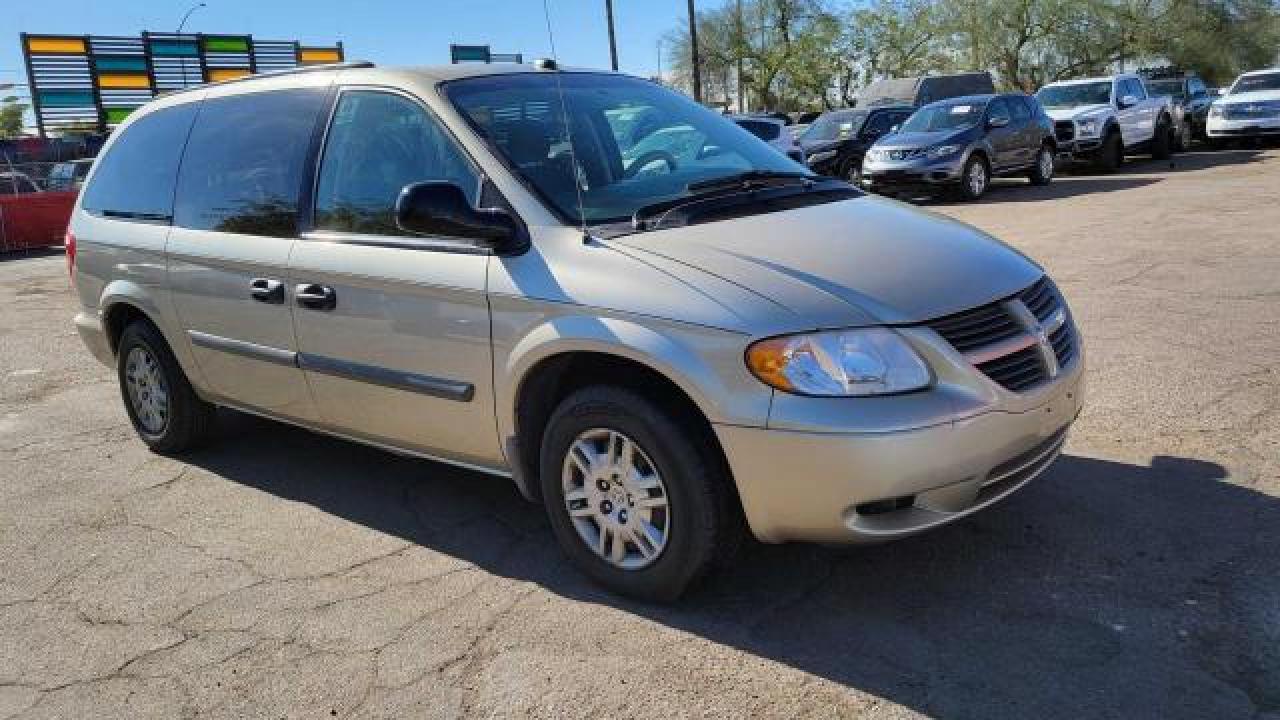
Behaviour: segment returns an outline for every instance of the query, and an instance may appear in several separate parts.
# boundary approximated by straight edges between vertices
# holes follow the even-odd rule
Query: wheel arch
[[[533,330],[514,346],[505,360],[497,358],[495,392],[498,428],[509,466],[522,493],[529,499],[538,499],[537,467],[545,423],[561,400],[574,390],[593,384],[614,384],[657,398],[664,407],[674,407],[678,416],[688,419],[693,430],[704,434],[720,458],[724,457],[712,425],[723,420],[764,425],[772,392],[756,380],[756,392],[750,392],[752,382],[741,356],[742,337],[725,332],[714,364],[703,353],[695,352],[687,340],[629,320],[580,316],[556,318]],[[714,368],[731,358],[744,377],[746,392],[723,379],[724,368]]]

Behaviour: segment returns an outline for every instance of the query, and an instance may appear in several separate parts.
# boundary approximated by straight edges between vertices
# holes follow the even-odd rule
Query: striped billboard
[[[42,137],[49,131],[83,130],[103,132],[119,124],[135,109],[160,94],[201,84],[229,80],[251,74],[291,69],[301,66],[342,62],[345,56],[341,41],[333,46],[305,46],[296,41],[259,40],[250,35],[188,34],[144,32],[138,36],[46,35],[24,33],[20,36],[35,116]]]

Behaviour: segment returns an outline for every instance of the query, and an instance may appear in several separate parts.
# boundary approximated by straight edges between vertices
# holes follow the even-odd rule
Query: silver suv
[[[117,370],[125,408],[140,437],[159,453],[180,452],[210,437],[217,406],[233,408],[393,450],[509,477],[528,499],[544,504],[555,536],[575,565],[619,593],[670,599],[729,557],[747,529],[761,541],[873,542],[903,537],[965,516],[1019,489],[1056,459],[1081,402],[1082,348],[1064,299],[1036,264],[979,231],[812,174],[730,121],[654,83],[615,74],[561,70],[547,62],[534,66],[463,66],[401,71],[351,64],[245,79],[168,95],[137,112],[115,133],[87,180],[70,225],[67,250],[82,307],[74,322],[92,353]]]

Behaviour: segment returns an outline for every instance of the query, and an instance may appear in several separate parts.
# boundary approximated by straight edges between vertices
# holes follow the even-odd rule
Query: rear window
[[[740,119],[735,122],[758,138],[767,142],[773,141],[779,137],[781,133],[782,126],[776,123],[754,120],[744,120]]]
[[[195,125],[181,167],[174,213],[174,223],[185,228],[290,238],[297,234],[298,205],[305,163],[318,114],[325,100],[324,88],[274,91],[205,100]]]
[[[98,163],[98,168],[85,191],[82,206],[87,210],[112,216],[167,220],[172,216],[175,181],[180,157],[198,107],[194,102],[152,112],[127,125]]]

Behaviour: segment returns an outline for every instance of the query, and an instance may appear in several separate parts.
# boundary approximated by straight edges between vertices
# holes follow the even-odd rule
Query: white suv
[[[1218,143],[1231,139],[1270,136],[1280,136],[1280,67],[1250,72],[1240,76],[1220,99],[1215,101],[1211,107],[1206,125],[1206,134],[1210,141]]]

